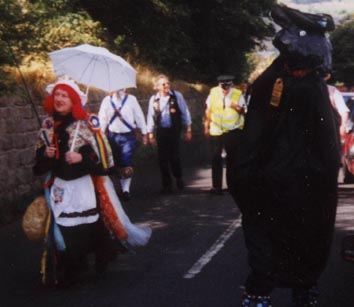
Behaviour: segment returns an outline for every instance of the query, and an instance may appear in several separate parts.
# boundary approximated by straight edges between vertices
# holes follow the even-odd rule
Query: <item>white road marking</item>
[[[237,218],[225,231],[215,242],[204,255],[199,258],[199,259],[183,277],[183,278],[187,279],[191,279],[196,275],[202,271],[202,270],[211,260],[223,247],[225,243],[232,235],[241,224],[241,218]]]

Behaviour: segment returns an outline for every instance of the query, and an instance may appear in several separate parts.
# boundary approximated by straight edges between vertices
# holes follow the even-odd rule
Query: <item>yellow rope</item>
[[[44,285],[46,281],[47,265],[46,266],[47,261],[48,251],[47,244],[49,237],[49,232],[51,221],[51,214],[48,214],[45,231],[45,244],[44,249],[41,260],[41,269],[40,273],[42,274],[42,282]]]

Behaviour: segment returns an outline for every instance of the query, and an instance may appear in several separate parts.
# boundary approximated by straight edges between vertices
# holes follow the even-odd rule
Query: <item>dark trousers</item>
[[[158,128],[156,132],[156,137],[158,153],[158,159],[161,176],[162,184],[163,187],[172,187],[172,178],[171,173],[177,179],[182,178],[182,171],[180,159],[180,130],[172,128]]]
[[[221,155],[224,147],[224,142],[223,135],[219,135],[221,136],[210,136],[210,144],[212,157],[211,161],[212,167],[212,184],[213,188],[216,188],[221,189],[222,187],[223,167],[223,163]]]
[[[251,270],[245,282],[245,287],[248,294],[255,295],[266,296],[270,294],[276,285],[272,275],[274,264],[272,242],[269,234],[270,230],[269,224],[269,220],[265,220],[263,216],[258,216],[257,211],[253,213],[248,212],[243,215],[242,222],[244,233],[245,241],[248,251],[248,259]]]
[[[272,246],[269,235],[271,227],[270,219],[258,214],[262,210],[258,209],[259,205],[267,207],[265,203],[264,190],[259,188],[247,182],[235,180],[236,176],[235,171],[239,168],[235,167],[238,161],[238,147],[243,145],[240,145],[242,130],[236,129],[222,135],[223,143],[227,154],[226,165],[226,174],[228,189],[230,193],[234,198],[242,213],[242,223],[244,231],[245,242],[248,250],[248,258],[251,269],[251,271],[245,283],[246,290],[249,294],[262,296],[269,295],[273,289],[275,285],[271,275],[273,267],[273,255]],[[247,203],[247,206],[244,207],[240,205]]]
[[[290,186],[295,187],[293,196],[284,197],[284,193],[270,185],[266,177],[261,177],[254,172],[250,172],[249,176],[233,181],[228,181],[229,189],[241,211],[243,231],[248,254],[248,262],[251,270],[245,283],[245,287],[248,294],[259,296],[269,295],[275,287],[286,287],[298,290],[307,290],[314,286],[325,267],[330,249],[332,228],[329,227],[335,214],[336,193],[329,194],[322,193],[331,189],[317,181],[319,187],[315,188],[317,182],[312,180],[311,189],[306,191],[303,187],[307,186],[307,182],[300,183],[303,175],[295,176],[287,184],[288,188],[285,195],[289,195]],[[230,173],[230,177],[234,176],[236,167]]]
[[[63,276],[66,281],[76,279],[81,271],[87,268],[86,256],[90,253],[95,253],[95,268],[97,273],[98,273],[107,266],[109,260],[113,258],[115,253],[114,246],[109,233],[100,219],[96,223],[85,224],[69,227],[59,226],[61,232],[64,238],[66,249],[65,251],[59,254],[59,261],[58,265],[59,273]]]
[[[236,129],[223,134],[223,135],[219,136],[210,136],[210,141],[212,157],[212,186],[215,188],[222,188],[223,170],[223,159],[221,155],[224,147],[227,155],[227,166],[231,163],[232,165],[235,156],[235,152],[238,145],[240,134],[242,132],[240,129]],[[226,168],[229,169],[229,167]]]

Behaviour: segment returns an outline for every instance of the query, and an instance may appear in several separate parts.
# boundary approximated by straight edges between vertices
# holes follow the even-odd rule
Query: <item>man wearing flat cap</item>
[[[212,88],[206,101],[206,107],[204,125],[204,135],[210,139],[212,158],[212,187],[209,193],[221,195],[222,193],[222,182],[223,172],[222,151],[225,150],[228,157],[232,157],[232,152],[237,143],[238,136],[242,129],[244,124],[244,119],[245,101],[240,90],[232,87],[234,78],[234,76],[228,75],[222,75],[217,78],[218,86]]]

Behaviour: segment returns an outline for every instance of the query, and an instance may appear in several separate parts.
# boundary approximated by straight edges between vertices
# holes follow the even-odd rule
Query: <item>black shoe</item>
[[[59,279],[55,285],[55,288],[60,289],[66,289],[72,287],[77,284],[77,281],[73,279],[69,279],[63,278],[64,279]]]
[[[128,201],[129,200],[131,199],[131,196],[129,192],[127,191],[126,191],[122,193],[122,197],[123,199]]]
[[[271,300],[269,296],[256,296],[245,293],[242,298],[241,305],[241,307],[271,307]]]
[[[222,195],[222,189],[220,188],[214,188],[214,187],[210,189],[209,192],[211,194],[218,195]]]
[[[184,183],[182,179],[183,178],[177,178],[176,181],[176,185],[179,190],[183,190],[184,188]]]
[[[103,278],[104,275],[107,270],[108,264],[99,264],[99,265],[95,267],[95,275],[97,279],[99,279]]]
[[[172,187],[168,186],[167,187],[163,187],[161,191],[161,194],[168,195],[166,194],[171,194],[172,192]]]
[[[96,277],[101,277],[106,272],[108,267],[109,261],[107,257],[102,257],[96,258],[95,263],[95,269]]]
[[[292,306],[295,307],[314,307],[318,306],[318,300],[319,292],[317,287],[313,285],[313,287],[306,289],[293,289],[292,292]]]
[[[60,272],[57,277],[56,284],[55,282],[55,287],[59,289],[63,289],[71,287],[78,283],[78,274],[74,271],[76,270],[65,270],[65,272]]]

